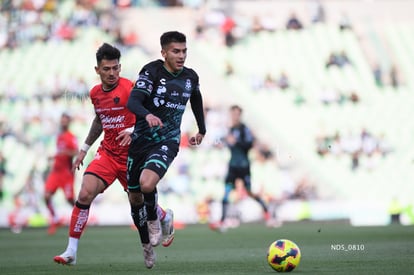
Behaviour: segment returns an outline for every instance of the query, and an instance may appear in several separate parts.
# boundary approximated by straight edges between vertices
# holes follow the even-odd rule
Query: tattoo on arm
[[[86,144],[91,145],[98,139],[101,134],[103,130],[100,118],[96,115],[93,121],[91,126],[87,137],[85,141]]]

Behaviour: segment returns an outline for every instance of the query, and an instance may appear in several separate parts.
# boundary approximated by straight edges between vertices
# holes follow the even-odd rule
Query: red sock
[[[79,239],[81,236],[86,226],[88,220],[89,212],[89,205],[83,205],[77,202],[76,202],[74,207],[72,213],[69,230],[69,236],[75,238]]]

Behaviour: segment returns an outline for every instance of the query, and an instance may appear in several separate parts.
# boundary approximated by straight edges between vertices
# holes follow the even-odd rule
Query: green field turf
[[[265,258],[267,248],[275,239],[284,238],[292,240],[300,246],[302,254],[301,264],[292,272],[299,274],[413,274],[414,254],[414,227],[395,225],[383,227],[352,227],[344,222],[329,223],[319,222],[301,222],[286,224],[279,228],[268,228],[261,224],[245,224],[224,234],[211,231],[204,225],[192,225],[176,232],[176,239],[170,248],[156,247],[158,258],[155,268],[148,270],[144,267],[141,249],[138,245],[137,233],[128,227],[89,227],[83,235],[78,252],[77,265],[72,267],[57,265],[52,260],[53,256],[63,251],[67,242],[67,228],[61,228],[55,236],[46,236],[46,229],[25,229],[21,234],[14,234],[6,229],[0,230],[0,274],[156,274],[272,274],[277,273],[268,266]],[[343,244],[346,248],[350,245],[359,245],[359,250],[353,251],[335,250],[333,246]]]

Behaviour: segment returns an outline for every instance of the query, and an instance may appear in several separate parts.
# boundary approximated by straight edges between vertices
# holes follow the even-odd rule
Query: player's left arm
[[[193,145],[200,145],[206,133],[206,130],[204,114],[203,102],[201,93],[198,87],[192,92],[190,99],[191,108],[193,113],[196,120],[199,131],[198,132],[195,136],[190,138],[190,144]]]
[[[73,169],[77,169],[79,170],[81,165],[83,165],[83,161],[86,156],[88,150],[99,137],[103,131],[103,129],[101,121],[98,115],[97,113],[90,127],[89,132],[85,140],[85,142],[83,146],[82,146],[77,154],[76,158],[74,162]]]

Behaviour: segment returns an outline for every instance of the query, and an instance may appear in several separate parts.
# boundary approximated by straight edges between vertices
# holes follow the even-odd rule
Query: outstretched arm
[[[92,146],[94,142],[98,139],[101,134],[103,130],[100,118],[96,115],[93,121],[89,130],[89,132],[85,140],[85,142],[81,147],[80,151],[79,151],[74,163],[73,168],[79,170],[81,165],[83,165],[83,161],[85,157],[90,146]]]

